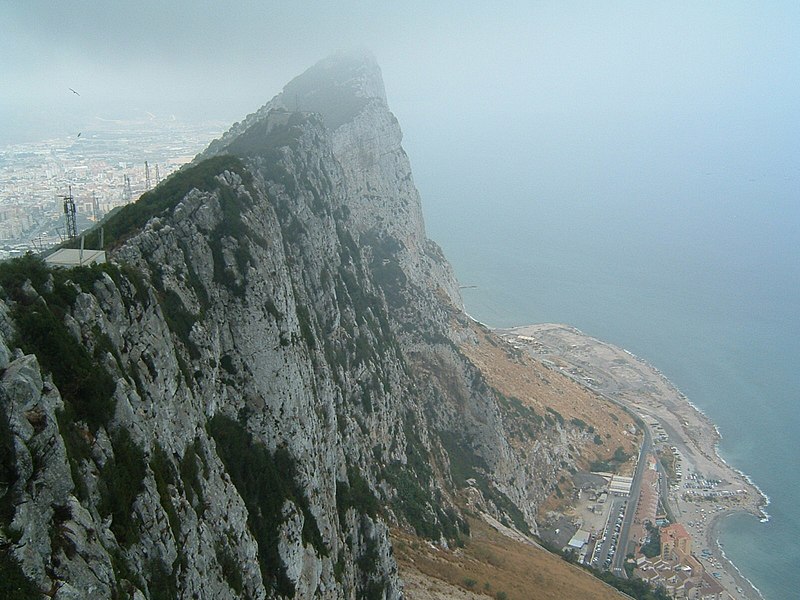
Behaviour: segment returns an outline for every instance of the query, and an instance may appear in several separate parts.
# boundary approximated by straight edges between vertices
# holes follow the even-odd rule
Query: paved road
[[[617,551],[613,559],[611,571],[614,574],[621,577],[627,577],[624,568],[624,564],[627,554],[634,551],[633,547],[628,548],[629,544],[630,530],[635,514],[641,487],[642,476],[647,464],[646,455],[652,451],[652,439],[648,429],[645,425],[644,430],[644,438],[632,484],[631,491],[624,518]]]
[[[612,546],[618,543],[619,537],[615,532],[618,516],[623,514],[627,499],[619,497],[609,498],[608,518],[604,526],[604,541],[598,541],[598,545],[595,549],[593,556],[598,562],[592,562],[592,566],[599,569],[606,569],[611,567],[605,564]]]

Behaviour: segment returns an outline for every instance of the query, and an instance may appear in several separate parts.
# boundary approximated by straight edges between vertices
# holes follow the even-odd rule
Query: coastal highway
[[[630,493],[626,507],[616,551],[613,557],[610,571],[615,575],[627,579],[627,574],[624,569],[624,563],[629,552],[634,552],[635,548],[629,546],[630,531],[635,515],[640,493],[643,473],[647,463],[646,456],[653,452],[653,441],[649,428],[633,410],[622,402],[614,398],[611,394],[620,390],[616,387],[609,392],[609,385],[600,386],[595,383],[591,383],[566,371],[561,372],[582,385],[587,387],[610,402],[619,406],[632,417],[643,432],[643,440],[632,481]],[[666,507],[666,494],[663,501]],[[611,536],[609,530],[606,537]]]
[[[640,492],[643,472],[647,464],[646,456],[652,451],[652,439],[648,428],[644,423],[639,423],[640,428],[643,428],[644,436],[632,483],[631,490],[625,513],[621,530],[619,543],[611,565],[612,574],[622,577],[627,577],[624,568],[624,563],[628,552],[633,552],[634,548],[628,549],[631,526],[635,515]]]
[[[624,399],[625,393],[639,388],[641,377],[639,370],[622,377],[612,375],[617,368],[619,360],[629,360],[638,365],[637,359],[628,353],[615,350],[608,356],[590,358],[579,353],[586,343],[581,336],[576,340],[572,336],[576,335],[574,330],[556,325],[544,325],[542,330],[535,326],[497,331],[507,339],[511,336],[512,343],[525,345],[531,355],[538,360],[548,360],[557,371],[582,386],[590,389],[608,401],[622,408],[631,416],[643,432],[643,439],[617,544],[617,549],[610,567],[611,573],[625,578],[624,563],[628,552],[635,550],[629,547],[631,527],[636,512],[647,455],[653,451],[653,441],[648,427]],[[518,336],[533,336],[540,339],[543,346],[531,346]],[[610,542],[605,542],[600,553],[604,558]],[[611,537],[613,529],[606,532],[606,539]],[[541,347],[547,347],[548,351],[542,354]],[[600,343],[601,348],[614,348]],[[555,328],[556,335],[547,333]],[[558,333],[567,333],[567,338]]]

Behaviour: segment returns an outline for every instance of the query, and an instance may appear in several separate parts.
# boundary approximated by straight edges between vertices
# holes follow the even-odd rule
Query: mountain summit
[[[437,245],[426,238],[419,199],[397,121],[386,105],[380,72],[372,57],[338,53],[290,82],[281,94],[212,143],[196,161],[103,223],[108,265],[51,271],[33,256],[2,265],[0,277],[0,568],[11,598],[46,593],[55,598],[399,598],[404,596],[389,528],[443,550],[470,542],[470,519],[487,519],[522,537],[537,533],[537,512],[577,467],[598,455],[589,432],[607,425],[607,435],[622,440],[630,419],[618,409],[521,355],[464,314],[453,274]]]

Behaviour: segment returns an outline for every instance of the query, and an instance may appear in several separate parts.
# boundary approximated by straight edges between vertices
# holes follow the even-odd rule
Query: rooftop
[[[84,250],[64,248],[57,251],[45,258],[45,262],[48,266],[65,267],[85,266],[95,264],[101,264],[106,262],[106,254],[104,250],[85,249]]]

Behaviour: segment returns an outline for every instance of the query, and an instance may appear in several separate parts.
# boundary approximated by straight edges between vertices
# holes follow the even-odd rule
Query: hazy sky
[[[490,217],[487,211],[514,211],[532,198],[539,201],[537,219],[581,213],[584,225],[595,216],[612,214],[634,234],[640,213],[685,237],[695,236],[694,225],[671,214],[675,202],[701,216],[697,228],[719,215],[721,201],[732,203],[761,184],[775,188],[772,228],[800,222],[797,194],[800,175],[800,2],[466,2],[300,2],[180,0],[94,1],[0,0],[0,144],[29,137],[69,134],[82,121],[147,112],[234,122],[267,102],[288,80],[336,49],[363,45],[372,50],[382,67],[390,106],[399,118],[430,220],[463,204],[479,219]],[[732,208],[722,219],[740,218],[745,213]]]
[[[757,129],[794,118],[800,102],[800,3],[794,2],[480,2],[329,2],[209,1],[1,1],[0,8],[0,108],[8,130],[40,109],[83,110],[84,105],[99,113],[134,108],[184,115],[193,112],[230,121],[256,109],[274,95],[291,77],[338,48],[360,45],[371,48],[383,68],[391,106],[398,113],[465,126],[512,119],[521,127],[569,117],[574,127],[564,135],[582,135],[587,122],[599,121],[598,137],[653,119],[704,128],[711,113],[721,125],[748,114],[739,127]],[[80,98],[69,93],[70,86],[81,93]]]

